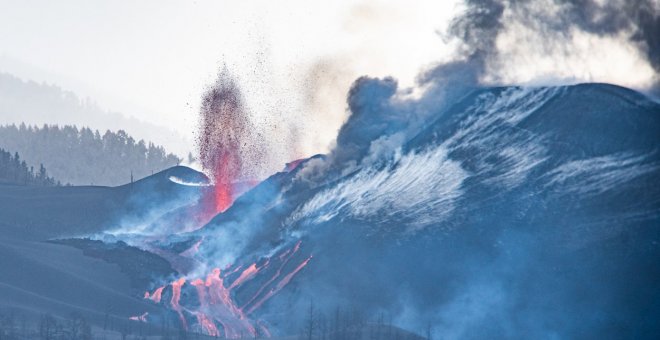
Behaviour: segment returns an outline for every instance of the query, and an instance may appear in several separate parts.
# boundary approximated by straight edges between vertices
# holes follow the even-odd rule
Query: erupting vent
[[[255,177],[254,171],[261,163],[263,151],[258,136],[255,136],[254,129],[244,105],[241,92],[235,81],[225,70],[219,76],[215,84],[205,94],[202,101],[200,116],[200,130],[198,136],[198,143],[201,165],[214,181],[214,191],[213,200],[217,212],[223,212],[230,206],[237,195],[237,184]]]

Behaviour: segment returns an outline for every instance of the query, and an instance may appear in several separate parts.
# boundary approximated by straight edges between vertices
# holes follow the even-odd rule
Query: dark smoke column
[[[216,212],[221,212],[225,210],[232,204],[235,194],[235,185],[249,174],[245,171],[250,165],[249,160],[254,158],[255,143],[251,135],[252,125],[244,105],[241,92],[235,80],[225,69],[219,75],[217,80],[203,96],[200,113],[198,144],[200,160],[203,168],[215,183],[213,196]]]

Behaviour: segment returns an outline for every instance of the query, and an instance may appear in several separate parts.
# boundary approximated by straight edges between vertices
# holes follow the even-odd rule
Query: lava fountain
[[[228,208],[239,193],[237,187],[255,177],[254,170],[258,168],[262,158],[263,148],[246,109],[241,91],[235,79],[225,70],[220,73],[216,82],[207,91],[203,96],[201,105],[198,138],[199,159],[203,168],[210,176],[214,183],[213,191],[209,198],[215,208],[215,212],[222,212]]]

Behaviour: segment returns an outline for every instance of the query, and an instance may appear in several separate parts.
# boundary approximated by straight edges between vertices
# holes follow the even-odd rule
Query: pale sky
[[[169,128],[188,139],[183,145],[164,145],[180,154],[194,150],[194,134],[201,95],[224,64],[235,75],[244,91],[247,105],[255,122],[268,127],[266,137],[272,141],[272,152],[286,160],[327,151],[346,116],[346,94],[352,81],[363,74],[375,77],[395,76],[402,87],[413,86],[415,77],[421,70],[451,57],[455,50],[439,36],[452,18],[464,8],[459,0],[441,1],[350,1],[346,0],[234,1],[209,0],[187,1],[148,0],[136,1],[99,0],[0,0],[0,71],[8,72],[27,80],[54,83],[83,97],[90,97],[101,107]],[[546,46],[548,36],[511,20],[497,41],[500,57],[490,62],[484,82],[488,83],[489,77],[513,84],[540,84],[603,81],[641,89],[657,80],[657,75],[635,47],[623,37],[600,37],[578,32],[555,48]],[[292,145],[288,136],[292,129],[297,130],[298,142]]]
[[[26,79],[55,83],[84,97],[89,96],[102,107],[170,128],[192,140],[201,95],[208,84],[212,83],[220,67],[224,64],[238,77],[253,115],[297,124],[301,131],[301,144],[295,152],[298,157],[326,151],[346,115],[344,111],[346,93],[352,81],[360,75],[381,76],[391,75],[399,78],[403,85],[412,85],[416,75],[422,67],[447,56],[449,52],[437,33],[457,11],[456,2],[420,1],[165,1],[92,1],[86,0],[46,1],[8,1],[0,0],[0,69]]]

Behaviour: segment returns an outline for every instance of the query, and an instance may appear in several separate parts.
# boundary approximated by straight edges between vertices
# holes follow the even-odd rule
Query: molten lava
[[[184,329],[188,330],[186,315],[195,317],[198,327],[206,334],[212,336],[223,336],[227,338],[240,338],[244,336],[256,337],[258,333],[269,337],[270,333],[266,326],[258,321],[252,321],[247,317],[288,284],[292,279],[310,260],[311,256],[284,275],[285,268],[299,250],[301,243],[297,241],[296,245],[280,253],[274,259],[280,262],[276,272],[259,288],[251,299],[242,308],[238,306],[232,295],[232,290],[237,288],[258,276],[261,272],[270,265],[273,258],[267,258],[260,266],[255,262],[241,270],[242,266],[238,265],[234,268],[230,265],[223,270],[215,268],[204,278],[197,278],[189,280],[182,278],[170,283],[172,290],[172,296],[170,300],[170,307],[178,314]],[[186,283],[195,288],[199,305],[195,308],[187,308],[181,305],[181,295]],[[144,298],[158,303],[165,287],[159,287],[152,293],[146,292]],[[230,275],[240,272],[239,276],[230,283],[226,281]],[[146,321],[146,314],[145,319],[135,318],[140,321]]]
[[[242,94],[236,82],[225,69],[219,76],[215,84],[204,94],[201,105],[198,140],[199,156],[203,168],[210,176],[214,184],[213,193],[209,198],[213,203],[216,212],[223,212],[231,205],[240,192],[239,185],[249,179],[258,177],[255,172],[263,161],[264,150],[261,139],[255,132],[244,104]]]
[[[220,336],[220,332],[214,322],[208,316],[201,312],[197,312],[196,315],[198,322],[209,336],[219,337]]]
[[[271,288],[263,297],[256,302],[247,310],[247,314],[250,314],[263,305],[264,301],[265,302],[273,296],[288,284],[291,280],[301,269],[307,265],[310,260],[311,260],[312,256],[310,256],[300,264],[291,272],[284,277],[276,286]]]
[[[242,306],[243,310],[258,298],[263,292],[267,288],[281,275],[283,269],[294,255],[299,250],[301,242],[299,240],[292,249],[288,249],[278,256],[281,262],[281,263],[275,274],[267,281],[260,287],[250,300]],[[255,307],[254,309],[248,310],[248,315],[252,310],[256,309]],[[264,300],[262,303],[266,301]]]
[[[256,263],[254,263],[251,265],[241,273],[239,277],[233,282],[229,288],[230,290],[241,285],[241,284],[250,279],[255,275],[256,275],[259,270],[256,265]]]
[[[162,293],[165,287],[164,286],[156,289],[153,293],[145,292],[144,299],[149,299],[153,301],[155,303],[159,303],[161,299],[162,295]]]
[[[186,280],[185,278],[180,278],[180,279],[171,283],[172,289],[172,297],[170,303],[172,309],[176,311],[178,314],[182,323],[182,325],[187,331],[188,327],[187,322],[184,315],[183,316],[182,308],[179,303],[181,295],[181,287],[185,284]]]

